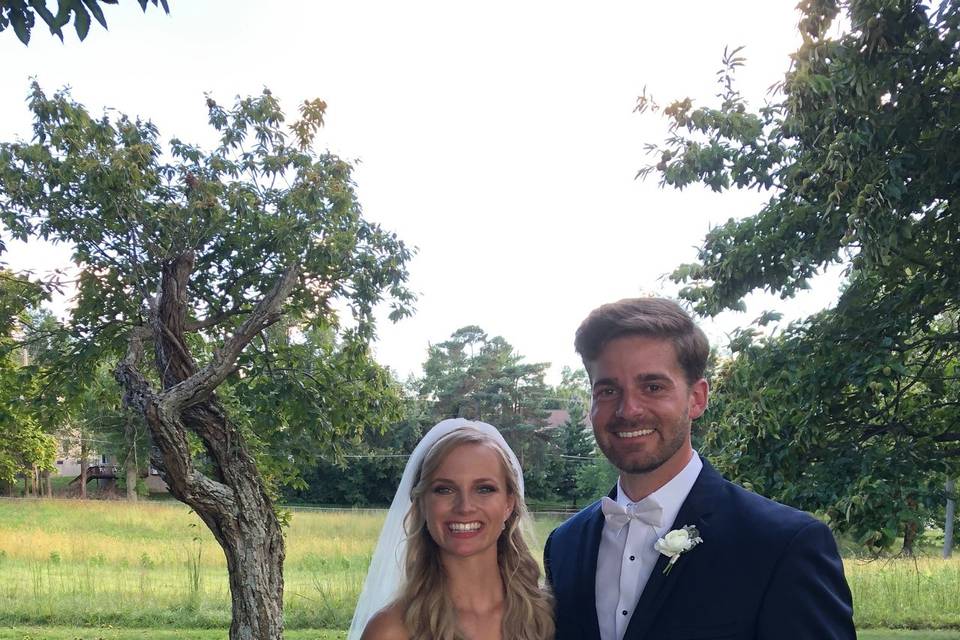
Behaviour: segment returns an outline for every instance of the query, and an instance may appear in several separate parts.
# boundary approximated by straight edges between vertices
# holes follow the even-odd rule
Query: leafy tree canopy
[[[0,482],[12,483],[18,475],[34,468],[52,468],[56,452],[55,441],[42,427],[27,399],[36,392],[38,384],[36,369],[28,365],[29,360],[23,338],[30,321],[29,310],[37,305],[43,297],[41,289],[27,280],[0,268]]]
[[[546,409],[551,392],[543,379],[548,363],[529,363],[501,336],[491,337],[479,326],[466,326],[455,331],[448,340],[431,346],[424,367],[420,387],[420,397],[430,403],[430,414],[435,422],[454,416],[484,421],[497,426],[518,457],[524,470],[527,493],[532,496],[546,496],[550,494],[547,475],[551,445],[549,435],[544,432]]]
[[[283,540],[270,496],[271,480],[297,480],[289,466],[304,456],[307,441],[330,445],[337,435],[359,433],[365,424],[395,420],[385,374],[371,362],[367,345],[374,335],[374,307],[382,302],[390,304],[392,320],[410,313],[413,296],[405,286],[410,251],[397,237],[362,218],[348,163],[331,154],[311,150],[327,105],[316,99],[300,106],[300,119],[288,126],[278,101],[268,90],[226,108],[207,97],[208,120],[221,139],[211,152],[173,138],[165,154],[153,122],[108,114],[94,118],[64,90],[49,97],[34,83],[28,102],[34,117],[34,141],[0,144],[0,222],[17,239],[43,238],[70,244],[79,273],[75,306],[68,325],[70,351],[61,361],[68,378],[80,379],[103,358],[124,356],[116,372],[128,405],[140,412],[155,444],[153,459],[174,495],[191,506],[213,532],[227,555],[234,609],[231,637],[279,638],[282,633]]]
[[[959,46],[960,2],[943,1],[935,12],[915,0],[863,0],[839,3],[832,0],[811,0],[801,3],[803,45],[793,56],[793,66],[779,87],[781,99],[752,114],[734,85],[732,73],[744,61],[734,53],[726,55],[720,106],[694,108],[689,99],[674,102],[662,110],[675,134],[661,147],[651,147],[661,161],[640,171],[641,175],[659,171],[662,184],[682,187],[699,180],[717,190],[733,187],[772,190],[774,194],[758,214],[724,224],[708,234],[697,263],[677,268],[673,279],[690,285],[681,294],[707,315],[738,305],[745,294],[761,286],[788,296],[805,287],[819,266],[848,259],[853,269],[874,271],[896,288],[924,288],[927,318],[937,314],[960,285],[958,261],[948,259],[957,241],[957,157],[954,151],[960,138],[956,97],[960,84]],[[852,29],[838,38],[828,34],[841,9],[845,9]],[[648,96],[640,97],[638,110],[660,109]]]
[[[457,330],[445,341],[430,347],[421,384],[420,394],[435,401],[433,412],[438,418],[461,417],[490,422],[505,430],[521,426],[541,426],[545,413],[543,409],[548,390],[543,378],[548,363],[525,363],[523,357],[501,336],[490,337],[478,326],[467,326]]]
[[[317,100],[303,103],[300,118],[286,133],[279,129],[285,119],[278,102],[267,89],[258,97],[239,100],[230,110],[207,98],[210,123],[221,135],[221,146],[209,153],[174,138],[164,155],[154,123],[124,116],[94,118],[65,91],[48,98],[35,83],[29,101],[35,116],[34,142],[0,144],[0,215],[8,233],[21,240],[37,237],[71,243],[79,269],[77,304],[70,322],[73,373],[62,377],[63,384],[85,380],[82,372],[104,354],[123,355],[131,327],[146,325],[159,294],[163,268],[178,256],[189,255],[193,264],[189,282],[190,309],[185,329],[196,336],[189,344],[203,362],[216,358],[216,350],[273,288],[279,275],[296,266],[293,292],[285,301],[283,330],[261,333],[256,345],[242,355],[230,377],[236,397],[248,401],[258,388],[271,408],[277,407],[281,396],[298,400],[283,406],[301,413],[273,426],[278,433],[289,423],[331,443],[329,427],[349,424],[360,430],[359,416],[346,417],[354,406],[372,407],[376,402],[356,390],[362,387],[375,396],[386,389],[385,372],[373,369],[364,344],[373,334],[373,308],[384,292],[390,295],[394,320],[408,313],[413,297],[404,285],[409,250],[395,236],[364,220],[355,199],[349,164],[328,153],[314,155],[309,149],[323,120],[324,102]],[[350,326],[341,328],[334,304],[344,304],[355,317]],[[333,400],[332,393],[359,400],[357,405]],[[325,361],[331,368],[321,375],[309,368]],[[324,359],[336,352],[337,363]]]
[[[753,112],[737,90],[732,75],[743,62],[738,50],[725,54],[718,107],[697,107],[687,98],[661,108],[648,94],[640,97],[637,110],[663,111],[672,130],[664,144],[649,147],[659,161],[639,171],[642,176],[658,173],[662,184],[680,188],[698,181],[716,190],[753,187],[773,194],[759,212],[714,228],[707,236],[695,263],[678,267],[671,277],[685,286],[681,293],[700,314],[713,315],[727,308],[742,308],[742,296],[758,288],[793,296],[819,270],[832,263],[846,264],[848,281],[836,308],[794,326],[759,350],[751,349],[755,331],[743,331],[731,346],[745,355],[723,373],[717,391],[744,394],[742,398],[724,396],[714,409],[720,429],[712,443],[722,465],[734,476],[761,462],[768,492],[829,510],[837,526],[857,529],[863,541],[885,547],[897,530],[922,521],[930,487],[943,472],[956,473],[960,457],[954,364],[959,351],[960,262],[954,258],[960,229],[958,146],[960,142],[960,1],[945,0],[932,7],[917,0],[805,0],[799,4],[802,44],[771,102]],[[814,490],[794,484],[821,472]],[[838,35],[834,27],[842,14],[850,28]],[[792,493],[817,492],[813,502]],[[746,396],[755,410],[747,414]]]
[[[69,24],[72,17],[75,30],[79,39],[83,41],[88,34],[92,16],[103,28],[107,28],[106,18],[100,5],[116,5],[120,0],[58,0],[55,14],[48,6],[48,0],[0,0],[0,32],[11,26],[17,37],[24,45],[28,45],[37,16],[48,26],[50,33],[59,37],[63,41],[63,28]],[[168,0],[136,0],[145,13],[149,4],[162,7],[165,12],[169,13]]]
[[[857,339],[841,309],[827,311],[792,325],[780,334],[745,346],[736,358],[725,361],[715,377],[712,404],[705,417],[702,447],[732,477],[759,492],[804,509],[825,513],[836,530],[850,533],[859,543],[875,548],[886,548],[901,537],[916,529],[938,514],[944,498],[942,481],[957,459],[957,407],[960,402],[957,349],[941,349],[937,341],[918,334],[907,343],[893,342],[889,316],[865,328],[858,319]]]

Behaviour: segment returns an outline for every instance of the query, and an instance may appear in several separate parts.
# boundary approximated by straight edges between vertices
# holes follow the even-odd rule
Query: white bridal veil
[[[506,453],[516,475],[521,499],[524,491],[523,477],[518,460],[497,429],[486,423],[457,418],[445,420],[432,427],[418,444],[410,456],[383,526],[355,611],[347,639],[358,640],[370,618],[393,599],[404,576],[406,538],[403,521],[411,505],[411,491],[421,465],[427,453],[438,440],[459,429],[471,428],[490,436]]]

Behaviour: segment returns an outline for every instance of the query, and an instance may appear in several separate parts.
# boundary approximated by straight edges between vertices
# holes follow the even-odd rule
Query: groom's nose
[[[618,408],[616,414],[619,418],[630,419],[640,417],[644,414],[644,410],[641,391],[627,389],[622,391]]]

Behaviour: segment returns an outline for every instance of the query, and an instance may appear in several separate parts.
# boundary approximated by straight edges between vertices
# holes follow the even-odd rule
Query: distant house
[[[81,467],[80,448],[75,439],[68,437],[62,437],[58,449],[58,456],[55,463],[55,475],[73,478],[78,478],[81,473]],[[100,451],[88,452],[87,459],[88,470],[97,468],[96,474],[102,479],[109,479],[110,475],[119,476],[119,462],[116,456]],[[149,466],[145,476],[141,472],[141,477],[144,481],[150,493],[163,493],[168,491],[168,487],[154,467]],[[109,470],[115,470],[112,475]]]
[[[543,428],[548,430],[562,426],[570,419],[570,413],[565,409],[556,409],[552,410],[549,410]],[[585,414],[582,425],[586,429],[592,429],[591,424],[588,417]]]
[[[76,477],[81,473],[81,448],[75,434],[61,434],[58,438],[59,442],[55,467],[57,476]],[[116,459],[94,449],[87,452],[86,459],[87,466],[105,465],[116,464]]]
[[[548,415],[545,421],[545,428],[548,429],[559,427],[566,423],[570,415],[568,411],[564,409],[555,409],[549,411]]]
[[[81,460],[78,458],[69,458],[63,455],[63,451],[57,453],[61,456],[56,461],[56,475],[68,477],[74,477],[80,474],[81,470]],[[107,464],[106,456],[88,456],[87,463],[88,467],[102,463]]]

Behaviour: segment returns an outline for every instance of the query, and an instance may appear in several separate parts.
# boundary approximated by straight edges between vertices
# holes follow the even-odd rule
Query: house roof
[[[571,414],[565,409],[556,409],[554,410],[549,410],[544,422],[544,429],[552,429],[561,426],[567,422]],[[582,422],[582,426],[586,428],[591,428],[591,424],[588,416],[585,415]]]

